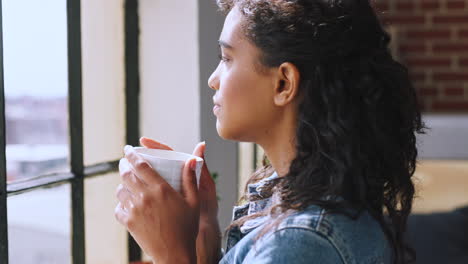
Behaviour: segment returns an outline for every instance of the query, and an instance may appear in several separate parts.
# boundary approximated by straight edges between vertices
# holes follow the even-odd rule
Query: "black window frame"
[[[83,153],[82,74],[81,19],[81,0],[67,0],[67,32],[68,74],[68,94],[70,154],[70,172],[42,175],[17,183],[7,184],[6,169],[6,145],[4,75],[3,52],[3,14],[2,5],[0,1],[0,263],[8,264],[9,259],[8,248],[8,234],[7,201],[8,197],[37,189],[52,187],[67,183],[71,184],[72,237],[71,250],[72,264],[84,264],[85,260],[84,191],[84,179],[106,174],[110,172],[118,171],[118,160],[110,161],[91,166],[84,166]],[[139,33],[138,0],[125,0],[124,6],[125,10],[124,18],[125,28],[125,77],[126,127],[126,143],[132,145],[139,145],[139,97],[140,90],[139,71]],[[141,260],[141,250],[129,234],[129,262]]]

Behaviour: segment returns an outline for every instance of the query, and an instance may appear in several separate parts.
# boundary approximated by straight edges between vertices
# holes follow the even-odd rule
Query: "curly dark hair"
[[[290,62],[298,68],[301,78],[299,86],[301,98],[296,135],[296,156],[290,166],[288,174],[278,179],[271,191],[278,191],[281,203],[270,208],[269,213],[275,214],[304,209],[310,205],[318,205],[330,211],[342,211],[346,208],[355,208],[359,213],[366,211],[379,222],[394,251],[394,263],[406,263],[414,259],[414,253],[405,243],[403,238],[415,191],[412,179],[415,170],[417,153],[416,142],[416,133],[424,133],[424,128],[414,88],[410,82],[407,69],[392,58],[389,48],[390,36],[384,29],[369,0],[217,0],[218,5],[222,12],[228,12],[236,6],[243,15],[243,29],[245,37],[261,50],[260,61],[263,67],[277,67],[285,62]],[[264,168],[249,179],[248,184],[266,175],[269,168]],[[231,226],[238,225],[258,215],[250,215],[233,222]]]

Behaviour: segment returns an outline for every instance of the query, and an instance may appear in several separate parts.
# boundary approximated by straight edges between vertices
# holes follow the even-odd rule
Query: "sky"
[[[3,12],[4,72],[6,97],[30,96],[39,97],[57,97],[66,96],[68,84],[67,67],[67,39],[66,0],[2,0]]]

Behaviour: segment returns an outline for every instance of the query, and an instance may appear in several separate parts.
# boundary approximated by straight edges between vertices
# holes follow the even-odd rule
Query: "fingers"
[[[120,175],[125,186],[131,193],[134,193],[139,192],[143,190],[145,186],[145,184],[138,176],[133,173],[132,167],[126,158],[122,158],[119,163],[119,167]]]
[[[116,195],[123,209],[127,211],[133,207],[133,195],[126,189],[124,185],[120,184],[119,185],[116,191]]]
[[[207,163],[205,159],[206,143],[203,142],[198,143],[193,152],[193,155],[200,157],[204,159],[203,165],[200,178],[198,193],[199,193],[199,200],[201,213],[204,214],[208,213],[217,216],[217,205],[216,186],[208,168]]]
[[[193,155],[198,156],[204,159],[203,165],[200,178],[198,193],[199,193],[200,217],[216,219],[218,211],[218,204],[216,192],[216,185],[212,177],[207,165],[205,158],[206,145],[205,142],[200,142],[195,148]]]
[[[145,147],[148,148],[155,149],[172,150],[173,150],[172,148],[160,142],[158,142],[152,139],[144,137],[141,137],[140,140],[140,144]]]
[[[215,191],[216,186],[214,181],[205,163],[202,168],[200,179],[200,192],[201,190],[205,191],[209,191],[211,193],[216,193],[216,189]]]
[[[119,202],[114,211],[114,215],[118,222],[125,226],[126,227],[128,227],[129,217],[128,213],[120,202]]]
[[[201,217],[207,217],[216,218],[218,211],[218,202],[217,198],[216,185],[208,170],[205,165],[201,174],[199,188],[199,195],[200,211]]]
[[[193,208],[197,208],[199,205],[198,189],[197,184],[196,177],[195,173],[196,161],[195,159],[189,159],[185,164],[183,169],[182,182],[182,194],[186,199],[187,203]]]
[[[136,153],[133,147],[127,145],[124,149],[125,157],[133,168],[135,174],[144,182],[148,185],[159,184],[168,184],[151,166],[146,160]]]
[[[193,155],[196,156],[200,157],[204,159],[205,150],[206,148],[206,144],[205,142],[201,142],[197,144],[193,152]]]
[[[198,143],[193,152],[193,155],[196,156],[203,158],[204,160],[201,173],[200,182],[200,190],[202,189],[207,190],[211,190],[215,188],[215,183],[211,176],[211,175],[207,166],[207,163],[204,156],[205,156],[206,144],[205,142],[201,142],[199,143]],[[213,192],[216,193],[215,189]]]

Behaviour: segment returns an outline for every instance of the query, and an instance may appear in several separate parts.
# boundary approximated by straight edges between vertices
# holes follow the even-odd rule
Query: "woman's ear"
[[[281,64],[278,68],[277,73],[277,78],[275,86],[274,97],[274,101],[275,105],[280,106],[284,106],[288,104],[293,101],[296,97],[298,93],[300,79],[300,75],[299,71],[295,65],[288,62],[286,62]]]

